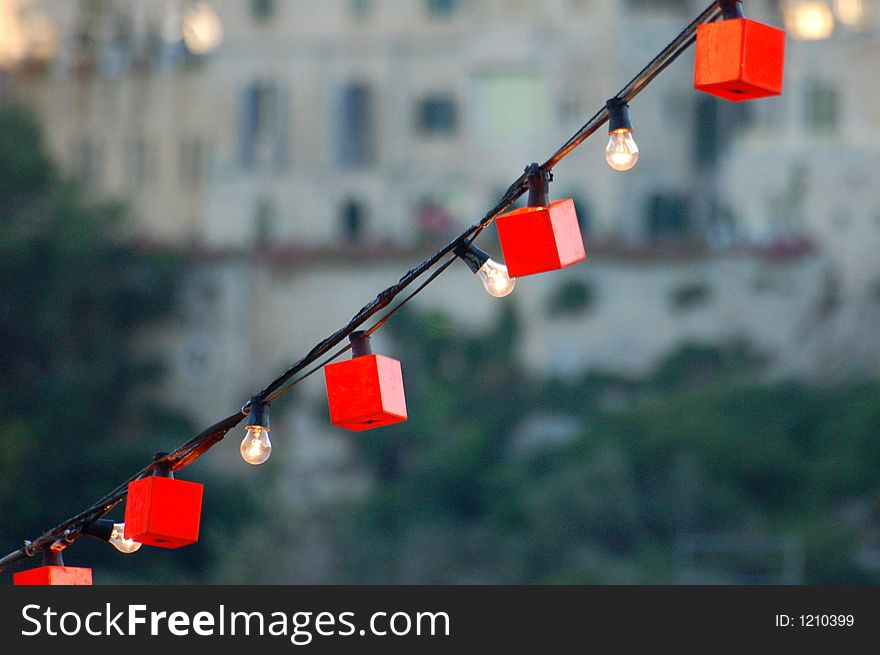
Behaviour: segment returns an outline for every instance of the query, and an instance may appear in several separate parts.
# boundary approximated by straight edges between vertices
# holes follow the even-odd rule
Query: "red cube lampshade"
[[[88,568],[48,565],[15,573],[13,577],[13,584],[19,586],[28,586],[47,585],[51,586],[68,585],[92,585],[92,569]]]
[[[125,537],[145,544],[167,548],[176,548],[194,543],[198,540],[201,507],[203,492],[203,485],[197,483],[159,476],[152,476],[129,482],[125,516]]]
[[[525,207],[503,214],[495,220],[506,266],[511,277],[520,277],[560,269],[586,259],[585,250],[573,200],[563,199],[546,206]]]
[[[733,101],[742,101],[781,94],[783,85],[785,33],[781,30],[744,17],[700,25],[697,32],[695,74],[695,87],[699,90]]]
[[[401,366],[399,361],[382,355],[370,354],[345,361],[329,364],[324,368],[331,422],[340,427],[355,431],[367,430],[407,420],[407,413]]]

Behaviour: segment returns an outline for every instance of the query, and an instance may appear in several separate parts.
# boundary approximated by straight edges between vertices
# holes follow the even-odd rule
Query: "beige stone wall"
[[[279,0],[269,22],[254,20],[248,1],[214,0],[226,36],[217,51],[181,66],[161,65],[147,72],[114,72],[99,56],[93,74],[78,74],[68,43],[44,71],[16,76],[17,92],[43,114],[52,150],[72,173],[83,172],[84,143],[91,145],[91,181],[102,193],[131,200],[138,236],[176,246],[232,253],[206,270],[203,286],[218,286],[214,323],[187,325],[174,348],[179,370],[198,369],[199,350],[224,363],[203,381],[224,404],[305,349],[413,263],[389,253],[386,261],[354,259],[331,248],[346,243],[340,229],[341,206],[351,197],[366,205],[365,241],[369,244],[413,245],[415,206],[426,195],[446,204],[458,229],[480,217],[529,160],[544,158],[668,41],[691,14],[687,7],[591,0],[500,1],[462,0],[450,18],[430,18],[423,2],[371,1],[367,15],[357,16],[348,1]],[[750,121],[736,132],[719,171],[722,207],[734,217],[733,246],[806,234],[822,253],[808,265],[790,265],[790,297],[757,300],[743,290],[765,265],[735,258],[645,265],[626,261],[592,261],[579,268],[595,277],[601,300],[590,317],[548,323],[539,308],[542,288],[550,289],[570,273],[523,282],[514,301],[530,308],[523,355],[538,370],[600,365],[628,370],[643,369],[669,348],[687,339],[721,339],[735,332],[783,354],[787,367],[816,370],[815,357],[804,360],[791,324],[809,309],[822,279],[833,279],[848,302],[869,312],[880,271],[875,254],[880,240],[880,206],[871,174],[880,158],[880,103],[864,89],[878,63],[877,32],[869,25],[861,35],[840,30],[823,42],[790,41],[784,97],[753,103]],[[590,225],[588,248],[612,238],[638,243],[645,231],[645,201],[655,192],[690,195],[705,178],[693,160],[697,95],[690,85],[690,53],[665,73],[631,108],[642,153],[638,168],[625,176],[610,170],[602,159],[603,137],[599,134],[557,168],[553,195],[583,198],[582,220]],[[284,167],[273,166],[271,152],[251,171],[240,162],[242,94],[255,81],[271,81],[282,98],[288,135]],[[350,81],[368,82],[374,96],[375,162],[351,171],[337,163],[339,91]],[[444,137],[428,137],[415,128],[417,101],[431,93],[449,94],[458,104],[458,128]],[[477,284],[443,280],[432,290],[435,303],[470,319],[492,313]],[[668,287],[688,278],[707,279],[719,287],[713,304],[700,312],[672,316],[666,309]],[[831,85],[838,97],[838,125],[828,134],[814,134],[804,122],[805,98],[815,80]],[[269,218],[268,243],[293,249],[291,268],[277,279],[255,262],[265,255],[249,251],[257,236],[260,210]],[[74,2],[34,0],[70,32],[78,20]],[[511,75],[527,93],[493,101],[487,88]],[[136,24],[144,28],[171,4],[136,4]],[[779,23],[773,2],[748,2],[750,16]],[[320,265],[303,266],[296,260],[314,248],[331,249]],[[194,141],[200,144],[201,172],[193,178],[185,160]],[[242,369],[246,362],[260,362],[260,376]],[[858,319],[842,332],[858,331]]]
[[[492,299],[463,265],[450,269],[412,302],[416,308],[442,310],[463,330],[482,330],[495,323],[505,302],[513,305],[522,320],[519,356],[538,375],[577,375],[590,368],[640,376],[673,350],[691,342],[710,344],[742,339],[770,357],[772,374],[828,381],[851,375],[871,375],[880,362],[880,350],[869,336],[880,320],[880,304],[866,292],[859,295],[839,289],[838,305],[830,314],[822,313],[828,302],[828,261],[819,255],[787,260],[745,255],[705,258],[632,260],[600,254],[564,271],[522,279],[509,299]],[[198,411],[206,421],[234,409],[328,334],[345,323],[379,290],[393,283],[416,259],[416,255],[395,257],[367,266],[333,259],[282,269],[235,261],[210,265],[193,284],[192,314],[177,333],[166,331],[160,336],[173,364],[169,396],[180,394],[199,398]],[[561,286],[573,280],[589,286],[594,300],[585,311],[559,315],[550,311],[551,299]],[[674,305],[675,292],[693,285],[705,288],[705,299],[686,309]],[[325,391],[320,373],[300,387],[308,398],[320,398]],[[395,344],[380,330],[375,339],[376,350],[394,354]]]
[[[160,242],[196,241],[221,248],[247,246],[255,239],[260,204],[271,208],[273,240],[324,245],[340,242],[340,212],[347,197],[365,204],[367,239],[410,244],[418,202],[427,197],[445,205],[459,227],[479,217],[531,160],[544,159],[615,92],[682,27],[686,11],[638,11],[625,15],[621,3],[608,0],[525,2],[462,1],[450,18],[430,18],[423,2],[372,1],[368,16],[356,18],[350,1],[308,2],[282,0],[268,23],[252,19],[249,1],[219,0],[212,3],[224,24],[225,39],[216,51],[187,66],[160,65],[147,74],[113,71],[103,36],[92,75],[75,74],[76,57],[64,48],[44,74],[23,76],[18,88],[43,113],[54,152],[73,173],[83,173],[83,144],[93,148],[90,178],[99,191],[131,199],[141,236]],[[558,167],[554,193],[584,199],[595,235],[639,237],[644,196],[658,189],[687,190],[689,183],[687,136],[669,130],[665,124],[689,117],[689,65],[685,60],[665,73],[666,81],[641,99],[634,113],[643,150],[640,168],[627,178],[608,170],[602,158],[602,135]],[[269,80],[285,98],[289,165],[280,170],[267,166],[244,171],[239,158],[242,95],[250,83]],[[353,170],[340,169],[337,160],[339,90],[352,80],[369,84],[374,100],[375,163]],[[450,95],[457,103],[458,125],[452,135],[426,136],[416,128],[418,101],[431,93]],[[78,18],[68,2],[33,0],[34,4],[53,14],[69,40]],[[195,139],[202,143],[203,169],[197,181],[188,180],[182,162],[184,149]],[[139,6],[136,24],[143,26],[162,19],[160,4]],[[508,76],[523,81],[505,94],[492,84]],[[121,0],[105,6],[131,7]]]
[[[41,73],[23,73],[14,79],[18,94],[42,113],[53,152],[73,174],[83,173],[83,142],[94,148],[91,182],[99,192],[131,200],[138,237],[216,255],[199,259],[197,273],[185,288],[187,315],[145,341],[167,355],[171,375],[165,392],[171,400],[183,398],[194,419],[205,424],[230,412],[421,258],[419,253],[394,254],[412,245],[415,206],[426,195],[447,206],[458,229],[480,217],[528,162],[546,157],[650,59],[705,2],[669,7],[609,0],[460,0],[461,9],[448,20],[431,20],[420,1],[372,0],[370,15],[357,18],[346,0],[277,0],[278,13],[265,25],[253,20],[245,0],[212,0],[226,31],[221,47],[188,66],[160,68],[142,73],[76,75],[68,51]],[[824,43],[790,43],[786,93],[780,100],[758,101],[748,126],[736,134],[719,171],[723,205],[735,219],[734,248],[696,259],[622,258],[595,254],[594,244],[616,239],[635,244],[644,239],[646,201],[654,192],[691,195],[706,173],[693,163],[697,99],[691,85],[692,54],[682,58],[632,106],[642,158],[630,175],[615,173],[603,161],[604,136],[598,135],[557,168],[553,196],[574,195],[585,201],[582,219],[590,224],[589,261],[557,274],[522,280],[508,301],[490,299],[462,265],[450,270],[413,304],[445,310],[466,329],[481,329],[496,319],[503,302],[514,302],[524,320],[520,356],[537,375],[574,374],[591,366],[639,374],[680,344],[743,338],[774,357],[774,373],[823,380],[876,373],[880,359],[876,344],[880,207],[872,173],[880,162],[880,94],[863,92],[877,72],[878,38],[871,30],[861,35],[841,34]],[[287,497],[314,500],[366,484],[356,475],[336,484],[328,470],[349,457],[351,442],[307,409],[324,395],[320,373],[302,386],[307,402],[282,405],[272,421],[289,471]],[[239,155],[242,92],[255,81],[272,81],[287,104],[287,166],[243,169]],[[368,82],[375,98],[375,162],[358,170],[341,170],[336,161],[338,93],[350,81]],[[810,75],[832,82],[840,95],[840,125],[836,134],[816,137],[803,130],[805,85]],[[458,127],[452,135],[427,138],[414,127],[417,100],[431,93],[450,94],[458,103]],[[340,232],[340,209],[348,197],[366,204],[366,247],[396,246],[383,257],[352,257]],[[797,260],[774,261],[741,254],[744,244],[768,241],[791,232],[812,237],[819,253]],[[583,315],[549,316],[548,299],[567,279],[588,283],[596,301]],[[268,242],[293,253],[281,268],[253,249],[260,206],[270,219]],[[529,92],[509,98],[504,116],[491,112],[487,88],[507,74]],[[684,284],[707,287],[707,301],[685,312],[671,307],[670,296]],[[70,0],[36,0],[70,30],[76,18]],[[184,153],[194,140],[202,144],[202,172],[188,179]],[[770,1],[747,2],[751,15],[778,22]],[[146,25],[158,3],[136,3],[139,25]],[[222,465],[238,459],[234,446],[216,459]],[[394,346],[380,333],[375,347],[393,354]],[[315,259],[305,257],[319,247],[326,254]]]

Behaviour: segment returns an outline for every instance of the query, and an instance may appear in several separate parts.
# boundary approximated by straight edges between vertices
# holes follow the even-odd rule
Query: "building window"
[[[547,313],[552,317],[574,317],[582,315],[594,306],[596,298],[596,290],[594,285],[588,281],[577,279],[569,279],[558,286],[547,298]]]
[[[132,190],[139,191],[156,182],[156,174],[157,154],[155,144],[150,144],[144,136],[138,136],[131,141],[130,148],[130,186]]]
[[[706,166],[714,166],[718,161],[722,147],[722,125],[719,119],[719,104],[714,99],[701,97],[697,101],[696,109],[694,138],[692,142],[694,157],[696,164],[701,167]]]
[[[672,194],[655,194],[648,199],[646,211],[647,229],[649,239],[662,241],[669,240],[682,240],[691,236],[691,226],[689,204],[683,196]]]
[[[487,145],[510,143],[514,145],[530,145],[538,138],[543,135],[548,116],[548,106],[544,80],[540,76],[530,73],[505,73],[484,74],[477,77],[474,84],[473,127],[475,137]]]
[[[567,197],[572,198],[574,203],[578,220],[583,236],[586,238],[591,235],[590,231],[593,221],[593,217],[585,195],[582,191],[575,190],[561,195],[562,198]]]
[[[343,87],[339,97],[337,117],[337,161],[340,166],[351,168],[372,164],[375,159],[374,117],[373,96],[371,89],[364,83],[352,83]]]
[[[274,201],[270,198],[263,197],[258,199],[255,208],[255,241],[258,246],[265,247],[271,243],[275,236],[275,227],[277,215],[277,210]]]
[[[372,9],[372,0],[350,0],[350,12],[353,17],[360,20],[366,18],[370,13]]]
[[[279,171],[286,170],[289,164],[289,97],[270,81],[259,81],[251,84],[243,91],[241,103],[240,152],[240,162],[242,167],[248,170],[254,170],[260,168],[269,168]]]
[[[194,379],[201,379],[210,372],[211,364],[210,354],[212,349],[209,346],[207,340],[203,338],[194,337],[185,351],[184,366],[187,375]]]
[[[133,190],[139,190],[143,188],[146,175],[147,162],[146,161],[146,145],[145,141],[141,136],[132,141],[131,145],[130,168],[131,179],[130,185]]]
[[[182,187],[194,191],[200,188],[203,180],[205,155],[203,143],[200,137],[196,136],[190,137],[183,136],[180,140],[179,149],[179,179]]]
[[[456,11],[458,3],[457,0],[427,0],[427,10],[430,17],[435,18],[448,18]]]
[[[457,105],[454,99],[448,96],[431,96],[424,99],[419,103],[417,120],[418,128],[423,134],[434,136],[447,136],[452,134],[456,131],[458,119]]]
[[[342,233],[345,240],[352,243],[361,241],[363,236],[366,217],[366,211],[363,205],[359,202],[350,198],[343,206],[340,214]]]
[[[254,20],[260,22],[265,22],[269,20],[274,16],[276,8],[275,0],[251,0],[251,14]]]
[[[839,117],[839,94],[837,90],[829,85],[821,82],[813,82],[807,88],[807,100],[805,104],[806,120],[807,127],[814,133],[821,134],[832,134],[837,132]]]

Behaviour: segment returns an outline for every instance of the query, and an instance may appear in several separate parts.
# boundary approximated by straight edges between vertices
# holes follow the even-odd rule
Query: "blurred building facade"
[[[632,64],[609,55],[624,37],[610,28],[623,13],[616,2],[541,3],[336,1],[324,3],[212,1],[222,25],[222,42],[205,54],[194,54],[180,36],[188,11],[204,2],[137,3],[120,0],[74,2],[12,2],[58,26],[52,58],[32,61],[25,88],[49,126],[53,149],[69,169],[104,192],[132,199],[139,221],[137,236],[167,244],[186,240],[213,248],[238,249],[267,241],[313,247],[373,241],[409,246],[424,232],[449,232],[483,211],[531,159],[563,140],[607,94],[649,51],[634,56]],[[619,224],[604,217],[626,211],[602,198],[627,196],[620,180],[607,176],[620,193],[596,195],[595,223]],[[570,194],[585,187],[582,180],[603,173],[600,158],[582,158],[567,183]],[[646,103],[645,118],[656,113]]]
[[[199,272],[187,289],[189,320],[153,338],[174,355],[171,391],[200,388],[199,419],[215,418],[349,317],[434,245],[483,215],[527,163],[553,151],[667,43],[707,3],[660,0],[424,0],[403,3],[390,0],[166,0],[0,0],[6,87],[37,110],[46,124],[50,148],[67,169],[107,196],[130,199],[135,220],[130,238],[183,251],[200,260]],[[533,368],[551,374],[575,374],[590,366],[638,372],[682,342],[743,339],[774,355],[780,373],[819,377],[870,374],[880,361],[870,337],[880,320],[880,197],[870,175],[880,164],[880,94],[865,91],[880,64],[879,13],[872,1],[746,0],[748,15],[789,29],[786,90],[780,98],[734,106],[692,90],[692,55],[685,56],[638,98],[631,109],[642,153],[638,167],[627,176],[610,170],[603,159],[604,139],[597,135],[558,167],[551,193],[576,198],[591,261],[564,273],[521,281],[513,300],[524,320],[521,355]],[[475,327],[493,320],[498,309],[463,268],[443,276],[423,299]]]

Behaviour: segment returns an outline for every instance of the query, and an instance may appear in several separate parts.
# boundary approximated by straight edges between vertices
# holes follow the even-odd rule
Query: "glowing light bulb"
[[[248,463],[254,465],[258,465],[263,463],[269,459],[272,450],[272,446],[269,436],[269,428],[262,426],[254,425],[248,427],[246,434],[241,443],[240,450],[242,458]]]
[[[610,167],[618,171],[626,171],[632,169],[638,161],[639,155],[639,149],[633,137],[632,130],[620,129],[611,132],[609,141],[606,150],[606,160]]]
[[[498,298],[507,296],[513,291],[515,284],[515,278],[510,277],[507,266],[490,258],[488,254],[470,243],[463,243],[455,248],[454,252],[468,267],[474,274],[479,276],[486,291],[491,295]]]
[[[130,538],[126,539],[124,536],[125,528],[125,523],[114,523],[109,540],[109,541],[117,550],[125,554],[130,554],[140,549],[142,544]]]
[[[486,291],[491,295],[499,298],[507,296],[514,290],[515,284],[515,278],[510,277],[507,266],[489,258],[485,262],[479,269],[477,273],[481,280]]]
[[[215,11],[203,0],[198,0],[195,4],[187,9],[184,13],[181,28],[183,39],[187,48],[192,54],[201,55],[208,53],[220,45],[223,39],[223,29],[221,21]]]
[[[18,8],[11,3],[2,3],[0,7],[0,46],[0,67],[4,68],[15,64],[25,57],[27,49],[27,41]]]
[[[864,4],[864,0],[835,0],[834,7],[834,11],[840,21],[849,28],[856,31],[862,30],[866,25],[866,16],[867,12]]]
[[[821,40],[829,38],[833,33],[835,25],[834,15],[831,8],[825,0],[789,0],[784,7],[784,18],[787,30],[796,38],[804,40]]]

